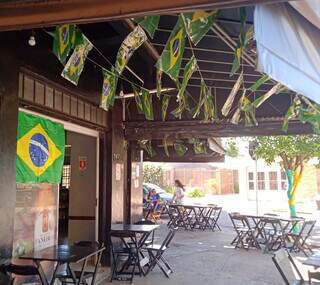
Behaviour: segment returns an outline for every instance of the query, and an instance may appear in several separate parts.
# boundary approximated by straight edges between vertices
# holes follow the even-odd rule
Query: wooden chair
[[[87,258],[83,263],[80,271],[75,271],[75,276],[77,280],[79,285],[83,284],[86,285],[94,285],[96,280],[96,278],[102,255],[105,249],[104,243],[100,243],[95,241],[79,241],[75,243],[75,245],[85,247],[92,247],[97,249],[97,251],[94,257],[94,267],[93,271],[89,271],[85,270],[88,260]],[[55,277],[63,284],[73,283],[74,282],[70,280],[71,277],[68,272],[64,272],[60,274]],[[88,283],[88,279],[90,279],[91,277],[91,281],[92,282]]]
[[[236,236],[230,244],[235,245],[235,248],[240,248],[247,249],[247,250],[251,247],[260,248],[260,246],[257,241],[255,235],[255,229],[251,228],[251,227],[246,216],[242,215],[238,213],[230,213],[229,216],[232,222],[234,229],[236,233]]]
[[[136,268],[138,267],[140,276],[144,274],[141,270],[139,266],[140,259],[139,256],[138,243],[137,238],[135,233],[129,232],[115,232],[110,234],[110,241],[112,257],[111,276],[111,282],[115,279],[119,279],[132,282],[134,277]],[[129,277],[121,278],[121,276],[129,276]],[[130,272],[130,267],[132,268]]]
[[[26,276],[37,276],[42,284],[46,284],[46,280],[42,280],[46,277],[42,275],[39,271],[36,266],[32,265],[20,265],[9,263],[11,264],[1,265],[0,272],[1,272],[9,277],[11,284],[14,284],[14,280],[12,277],[12,273],[13,275]]]
[[[300,285],[309,284],[303,278],[303,277],[296,264],[289,252],[285,249],[280,249],[273,254],[272,260],[286,285]]]
[[[167,235],[163,241],[161,245],[157,244],[154,244],[147,246],[148,254],[149,252],[150,260],[149,267],[147,273],[152,270],[153,270],[156,265],[158,265],[161,270],[165,275],[168,279],[169,278],[169,274],[173,273],[173,270],[169,264],[163,256],[165,252],[169,247],[171,242],[173,239],[175,234],[175,230],[174,229],[170,229]]]
[[[287,247],[290,249],[290,252],[303,252],[305,256],[308,256],[307,251],[311,253],[312,254],[313,252],[311,248],[307,243],[307,241],[311,234],[315,225],[316,221],[312,220],[313,221],[303,221],[303,223],[299,231],[298,232],[294,232],[294,230],[287,234],[287,237],[289,240],[292,239],[292,245]]]

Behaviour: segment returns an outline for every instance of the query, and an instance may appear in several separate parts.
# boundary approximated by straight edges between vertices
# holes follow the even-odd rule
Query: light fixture
[[[35,34],[33,30],[32,29],[32,34],[30,36],[28,40],[28,44],[32,47],[34,47],[36,44]]]

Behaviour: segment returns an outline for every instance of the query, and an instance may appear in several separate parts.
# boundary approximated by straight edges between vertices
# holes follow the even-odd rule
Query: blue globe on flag
[[[31,138],[29,144],[29,153],[31,160],[35,167],[41,167],[45,164],[49,157],[49,148],[48,143],[46,139],[42,134],[38,133],[35,133]]]

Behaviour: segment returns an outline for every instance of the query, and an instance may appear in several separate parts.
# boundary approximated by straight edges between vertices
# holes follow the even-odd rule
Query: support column
[[[6,258],[10,257],[12,252],[14,224],[14,218],[16,199],[16,147],[17,129],[18,107],[18,86],[19,82],[18,65],[16,55],[11,53],[8,49],[0,48],[0,202],[0,258]]]

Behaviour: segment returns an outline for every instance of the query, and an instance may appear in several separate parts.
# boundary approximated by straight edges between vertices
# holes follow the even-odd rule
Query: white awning
[[[255,6],[254,21],[255,36],[257,43],[257,50],[258,56],[257,69],[267,74],[272,78],[298,93],[308,97],[320,104],[320,30],[289,5],[285,3],[270,5],[259,5]]]

